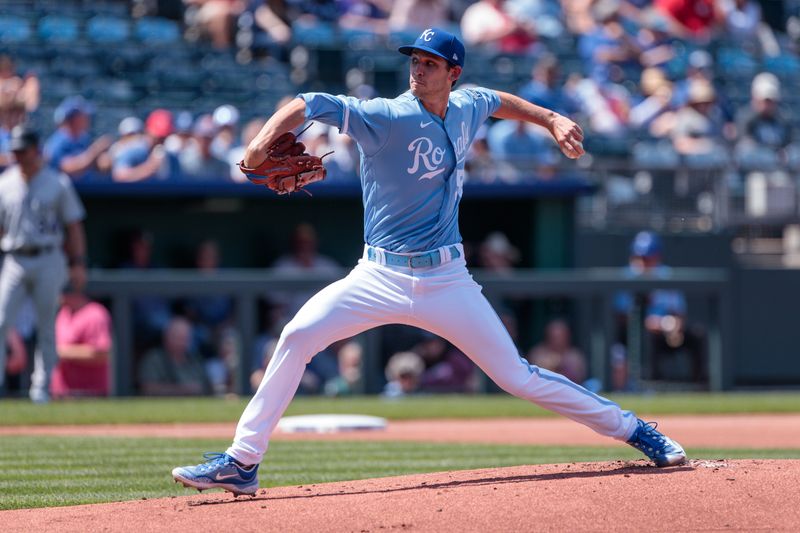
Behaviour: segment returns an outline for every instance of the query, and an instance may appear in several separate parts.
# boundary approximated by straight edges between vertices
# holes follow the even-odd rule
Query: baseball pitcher
[[[280,193],[293,192],[308,182],[325,178],[321,162],[304,153],[301,145],[288,150],[285,134],[311,119],[335,126],[355,140],[360,150],[364,213],[364,250],[362,258],[348,276],[313,295],[284,329],[260,386],[239,421],[233,443],[225,453],[206,454],[206,463],[173,469],[174,480],[199,489],[218,487],[238,494],[254,494],[258,486],[257,469],[267,449],[269,437],[297,389],[304,368],[313,356],[331,343],[383,324],[400,323],[422,328],[444,338],[470,357],[486,374],[508,392],[573,419],[600,433],[636,446],[659,466],[679,465],[686,459],[682,447],[624,409],[555,373],[529,364],[521,357],[500,320],[467,270],[458,225],[458,211],[465,175],[464,167],[467,151],[479,127],[490,117],[529,122],[548,129],[567,158],[583,156],[581,128],[569,119],[504,92],[481,88],[452,90],[463,70],[465,49],[457,37],[439,28],[426,29],[413,44],[398,49],[410,57],[409,81],[410,90],[393,99],[358,100],[354,98],[321,93],[303,93],[273,115],[247,149],[241,167],[252,181],[273,188]],[[304,158],[293,166],[292,157]]]

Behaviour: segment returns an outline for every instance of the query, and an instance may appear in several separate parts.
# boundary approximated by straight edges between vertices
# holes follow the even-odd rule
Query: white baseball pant
[[[367,260],[367,249],[356,267],[345,278],[326,287],[309,300],[283,330],[260,386],[241,416],[232,446],[226,452],[243,464],[260,463],[267,449],[269,438],[295,393],[306,366],[313,356],[334,342],[384,324],[404,324],[421,328],[445,338],[469,357],[502,388],[512,394],[584,424],[599,433],[620,440],[627,440],[636,429],[636,417],[616,404],[591,392],[556,373],[531,365],[521,357],[501,321],[466,268],[463,250],[459,244],[460,257],[430,268],[389,267]],[[450,259],[450,253],[440,249],[446,259]]]
[[[6,331],[12,324],[22,304],[26,293],[31,295],[37,317],[37,348],[35,352],[30,393],[32,398],[47,397],[51,373],[58,361],[55,337],[55,320],[60,301],[61,292],[67,280],[67,269],[65,257],[60,251],[54,250],[34,257],[24,257],[13,254],[6,254],[0,272],[0,341],[0,388],[3,384],[6,352],[5,345]]]

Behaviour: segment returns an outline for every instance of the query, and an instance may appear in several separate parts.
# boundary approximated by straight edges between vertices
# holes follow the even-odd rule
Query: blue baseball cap
[[[438,28],[430,28],[423,31],[413,44],[400,47],[398,51],[403,54],[410,56],[415,49],[424,51],[440,57],[447,61],[452,65],[463,67],[465,56],[465,48],[462,42],[453,34]]]
[[[94,113],[94,108],[91,103],[90,103],[81,96],[78,95],[65,98],[54,111],[54,121],[56,124],[60,124],[76,115],[80,113],[90,115]]]
[[[639,257],[648,257],[661,254],[661,238],[656,234],[649,231],[642,231],[637,234],[631,244],[631,255]]]

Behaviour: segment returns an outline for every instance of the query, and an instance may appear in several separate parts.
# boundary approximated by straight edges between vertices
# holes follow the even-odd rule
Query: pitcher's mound
[[[221,493],[176,498],[57,508],[0,512],[5,531],[240,531],[336,531],[379,532],[392,530],[452,532],[481,531],[655,531],[740,530],[796,531],[800,522],[800,461],[724,460],[694,460],[683,466],[661,469],[650,466],[645,461],[543,465],[439,473],[259,490],[256,498],[237,498]]]

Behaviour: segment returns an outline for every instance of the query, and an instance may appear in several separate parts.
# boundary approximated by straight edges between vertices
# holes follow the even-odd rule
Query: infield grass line
[[[196,493],[174,483],[170,474],[172,467],[200,462],[203,452],[225,450],[228,440],[95,437],[58,437],[0,436],[0,468],[4,474],[0,481],[0,510],[58,506],[187,495]],[[403,442],[325,441],[277,441],[273,443],[260,472],[261,487],[287,486],[433,472],[538,464],[641,459],[642,455],[626,445],[603,447],[564,447]],[[690,458],[715,459],[761,458],[766,459],[800,459],[800,450],[747,450],[689,449]]]
[[[92,399],[55,402],[45,405],[35,405],[26,400],[0,400],[0,424],[7,426],[36,425],[157,423],[190,423],[237,422],[249,398],[219,398],[199,397],[170,399],[152,398]],[[516,418],[558,416],[528,402],[503,394],[486,395],[451,395],[417,396],[394,400],[373,396],[335,398],[321,397],[296,397],[285,414],[292,415],[327,413],[372,415],[394,420],[455,418],[466,419],[507,417]],[[685,414],[788,413],[800,413],[800,393],[694,394],[613,395],[608,396],[624,408],[646,415]]]

